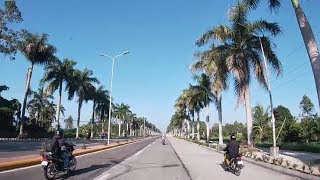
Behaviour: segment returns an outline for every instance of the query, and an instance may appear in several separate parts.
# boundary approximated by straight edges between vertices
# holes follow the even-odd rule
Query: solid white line
[[[103,150],[90,153],[77,156],[75,157],[80,158],[86,156],[95,154],[106,151],[115,149],[126,146],[132,144],[137,143],[142,141],[136,141],[138,142],[128,143],[130,144],[125,144],[120,146],[114,147],[107,149]],[[14,169],[3,171],[0,172],[0,174],[10,173],[11,172],[23,170],[36,167],[41,166],[41,164],[37,164],[39,165],[34,165],[20,168]]]
[[[0,172],[0,174],[3,174],[13,172],[15,171],[27,169],[37,167],[42,165],[40,164],[36,165],[34,165],[20,168],[16,169],[8,170]]]

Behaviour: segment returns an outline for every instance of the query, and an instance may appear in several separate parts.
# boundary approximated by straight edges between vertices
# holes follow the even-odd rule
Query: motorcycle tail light
[[[47,161],[47,158],[45,154],[43,154],[42,157],[43,160]]]

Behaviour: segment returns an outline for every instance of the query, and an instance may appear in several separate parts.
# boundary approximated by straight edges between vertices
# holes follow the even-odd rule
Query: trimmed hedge
[[[319,153],[320,151],[320,143],[313,142],[315,143],[284,143],[278,144],[279,148],[282,150],[302,151],[307,152]],[[274,145],[271,143],[257,143],[256,145],[257,147],[268,148],[272,147]]]

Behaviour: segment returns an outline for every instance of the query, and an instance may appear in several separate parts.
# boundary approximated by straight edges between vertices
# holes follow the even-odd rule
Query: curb
[[[303,180],[318,180],[319,178],[319,176],[315,175],[311,175],[303,172],[297,171],[276,165],[262,162],[256,161],[254,160],[243,156],[242,159],[243,160],[249,163],[265,168],[290,176],[299,178]],[[183,139],[177,138],[178,139],[183,140],[187,142],[192,143],[207,149],[221,154],[224,154],[224,151],[221,151],[217,149],[212,148],[202,145]]]
[[[0,163],[0,172],[3,171],[18,168],[39,164],[41,163],[42,157],[37,157],[39,158],[34,158],[22,160],[18,160],[7,162]],[[79,156],[85,154],[91,153],[104,150],[109,149],[127,144],[128,144],[141,141],[146,139],[138,139],[136,140],[130,140],[126,142],[123,142],[112,144],[111,145],[97,148],[80,150],[75,150],[73,153],[74,156]],[[145,138],[147,139],[149,138]]]

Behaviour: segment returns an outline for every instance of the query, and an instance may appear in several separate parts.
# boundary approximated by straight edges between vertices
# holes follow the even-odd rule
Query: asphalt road
[[[39,154],[41,149],[41,146],[44,141],[0,141],[0,158],[14,157],[21,156],[37,154]],[[66,142],[72,142],[76,145],[75,149],[80,149],[83,144],[87,144],[87,147],[98,145],[100,145],[106,142],[106,140],[69,140]],[[115,139],[111,139],[110,142],[116,142],[119,140]],[[118,141],[124,141],[127,139],[121,139]]]
[[[141,141],[110,149],[77,157],[77,168],[75,172],[70,176],[63,175],[56,179],[64,179],[81,180],[79,179],[88,180],[93,179],[98,176],[103,172],[109,169],[113,166],[121,162],[134,154],[154,141],[158,137],[154,137],[149,139]],[[0,180],[6,180],[10,179],[19,180],[38,180],[45,179],[40,165],[22,169],[16,170],[14,171],[0,172]]]
[[[162,145],[161,139],[158,139],[149,145],[145,148],[141,150],[134,155],[108,170],[94,180],[151,180],[189,180],[190,178],[187,172],[184,168],[182,164],[171,145],[169,141],[167,141],[166,145]]]

